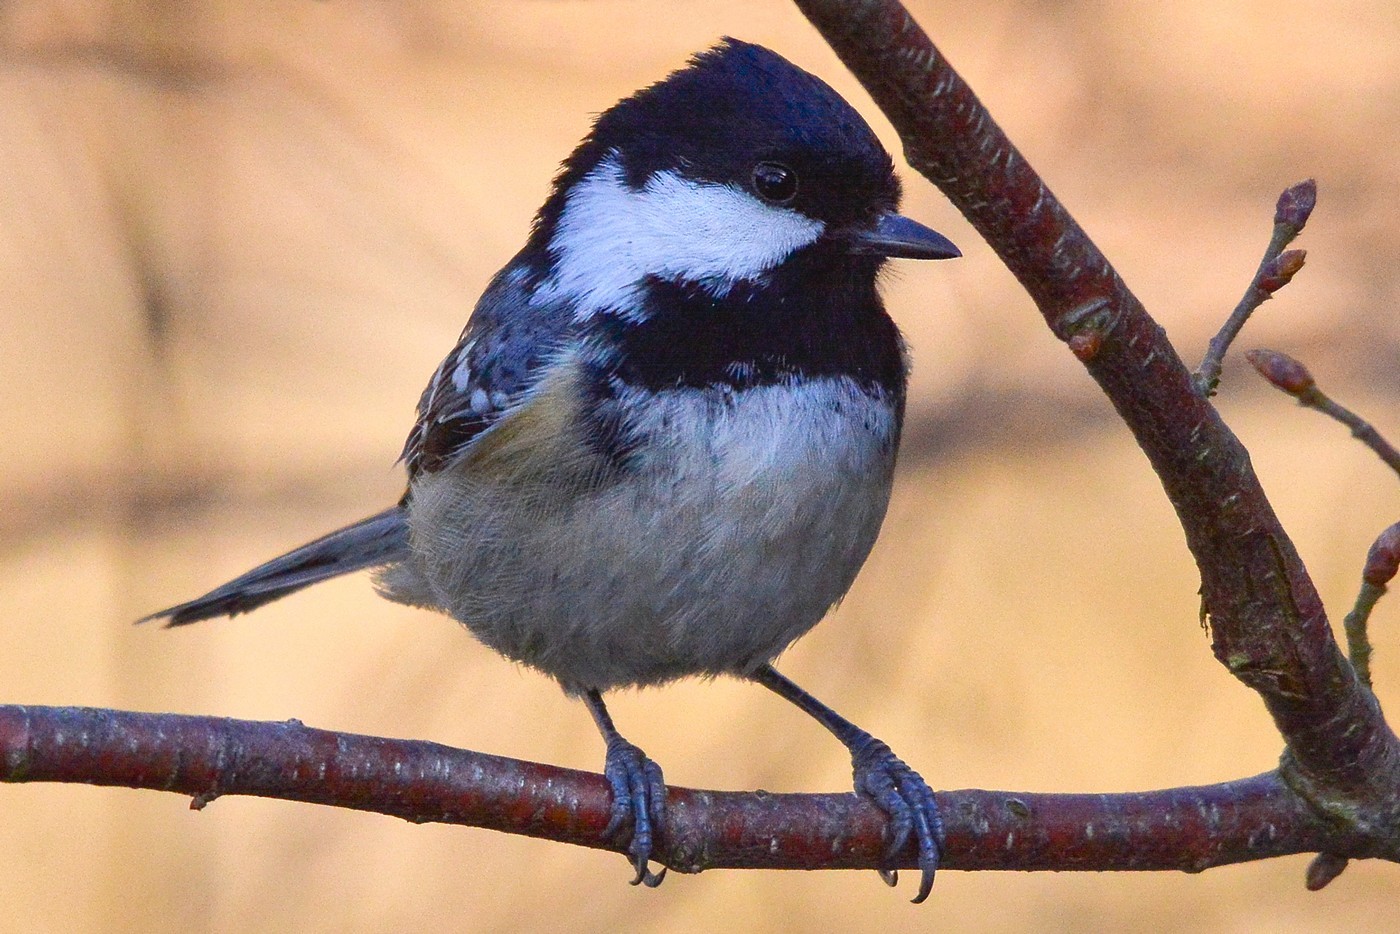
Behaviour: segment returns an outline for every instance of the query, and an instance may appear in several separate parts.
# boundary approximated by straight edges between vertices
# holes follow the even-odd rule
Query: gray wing
[[[437,472],[457,457],[480,434],[495,423],[505,411],[517,404],[537,382],[546,362],[569,341],[577,327],[568,308],[556,303],[531,304],[530,278],[518,258],[496,275],[479,301],[458,342],[436,370],[419,400],[417,420],[405,443],[401,459],[406,463],[410,480],[422,473]]]

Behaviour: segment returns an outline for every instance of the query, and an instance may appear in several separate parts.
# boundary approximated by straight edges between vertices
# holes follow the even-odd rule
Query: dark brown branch
[[[1260,487],[1244,448],[1203,395],[1165,335],[1096,247],[998,127],[982,104],[896,0],[795,0],[874,98],[901,136],[908,162],[938,186],[986,239],[1035,300],[1053,333],[1065,340],[1115,406],[1158,474],[1181,522],[1201,576],[1203,618],[1209,621],[1215,655],[1230,671],[1260,694],[1289,747],[1282,763],[1292,788],[1338,818],[1368,829],[1376,852],[1400,858],[1400,743],[1337,646],[1316,588]]]
[[[223,795],[251,795],[342,806],[411,820],[478,826],[600,849],[620,849],[601,835],[609,816],[609,785],[599,775],[454,749],[433,743],[344,734],[309,728],[296,721],[274,723],[80,708],[0,706],[0,779],[9,782],[57,781],[144,788],[188,795],[197,810]],[[1325,849],[1353,853],[1363,843],[1313,811],[1274,773],[1217,785],[1128,794],[1033,794],[970,790],[939,793],[949,846],[945,866],[954,869],[1167,870],[1200,871],[1217,865]],[[668,820],[656,859],[678,870],[690,873],[712,868],[871,869],[881,864],[884,817],[871,803],[853,794],[778,794],[699,791],[671,787],[668,794]],[[912,869],[917,856],[911,845],[900,864]]]

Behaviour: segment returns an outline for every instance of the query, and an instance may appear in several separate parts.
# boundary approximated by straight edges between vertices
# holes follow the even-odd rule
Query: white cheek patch
[[[736,282],[754,279],[776,266],[794,251],[815,241],[823,232],[825,224],[788,209],[767,205],[734,186],[688,180],[671,171],[654,174],[640,191],[629,186],[617,161],[608,158],[576,185],[568,197],[549,247],[556,258],[555,272],[539,291],[540,299],[571,298],[578,318],[585,319],[605,309],[624,312],[635,298],[636,287],[647,275],[700,282],[720,297]]]

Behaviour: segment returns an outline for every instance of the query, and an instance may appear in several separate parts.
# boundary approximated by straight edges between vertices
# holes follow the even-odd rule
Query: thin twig
[[[1205,397],[1213,395],[1219,382],[1226,353],[1254,311],[1291,280],[1302,267],[1307,256],[1304,250],[1284,250],[1303,229],[1316,202],[1316,182],[1309,178],[1285,190],[1278,199],[1271,238],[1249,287],[1217,334],[1210,340],[1205,354],[1194,375],[1197,390]]]
[[[1368,622],[1370,614],[1379,599],[1385,593],[1386,587],[1377,587],[1367,582],[1363,581],[1352,610],[1347,615],[1344,620],[1344,628],[1348,649],[1348,657],[1360,680],[1367,688],[1373,688],[1370,667],[1370,659],[1373,651],[1368,634]]]
[[[1386,592],[1389,583],[1400,569],[1400,522],[1385,529],[1371,546],[1363,572],[1363,581],[1353,609],[1345,619],[1345,631],[1348,643],[1349,657],[1360,679],[1368,688],[1372,687],[1370,660],[1372,651],[1367,628],[1371,612],[1377,602]]]
[[[1391,469],[1400,475],[1400,452],[1371,424],[1329,397],[1318,388],[1312,375],[1302,363],[1284,353],[1263,349],[1247,351],[1246,357],[1258,372],[1273,385],[1296,398],[1303,407],[1314,409],[1347,426],[1353,435],[1381,458]]]
[[[1314,387],[1299,398],[1299,403],[1305,407],[1312,408],[1346,425],[1351,431],[1352,435],[1372,450],[1393,470],[1400,474],[1400,452],[1392,445],[1369,423],[1348,409],[1332,400],[1318,389]]]

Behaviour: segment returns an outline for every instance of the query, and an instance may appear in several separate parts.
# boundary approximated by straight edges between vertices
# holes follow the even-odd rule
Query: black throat
[[[606,312],[602,330],[616,354],[611,377],[651,391],[683,387],[724,386],[739,389],[798,381],[803,378],[848,377],[866,390],[902,399],[906,373],[903,342],[895,325],[885,311],[875,286],[876,261],[818,247],[800,251],[759,281],[737,283],[719,298],[703,284],[652,278],[644,283],[639,298],[648,312],[642,321]]]

